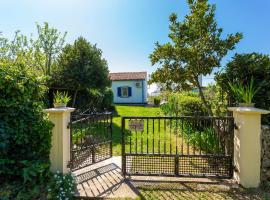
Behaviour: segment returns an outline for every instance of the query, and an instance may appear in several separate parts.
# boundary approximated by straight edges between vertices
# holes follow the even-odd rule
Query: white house
[[[114,96],[114,100],[113,98],[114,103],[119,104],[146,104],[147,102],[147,72],[122,72],[118,73],[110,73],[109,75],[110,79],[112,82],[112,88]]]

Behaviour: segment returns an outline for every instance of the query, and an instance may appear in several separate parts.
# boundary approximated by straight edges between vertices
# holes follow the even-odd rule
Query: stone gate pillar
[[[49,114],[49,119],[54,125],[52,132],[52,139],[51,143],[52,145],[50,153],[50,157],[51,165],[50,170],[53,172],[59,171],[62,173],[67,173],[69,172],[69,168],[67,167],[70,160],[70,130],[68,127],[70,120],[70,114],[76,109],[72,108],[49,108],[51,109],[46,109],[45,112]]]
[[[247,188],[258,187],[260,184],[261,157],[261,115],[270,113],[270,111],[255,108],[243,107],[229,107],[228,110],[233,112],[236,128],[234,132],[234,162],[235,168],[234,177],[238,183]]]

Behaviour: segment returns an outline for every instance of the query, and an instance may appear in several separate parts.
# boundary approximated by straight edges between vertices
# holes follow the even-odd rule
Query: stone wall
[[[261,182],[262,184],[266,182],[266,181],[270,181],[270,126],[267,126],[263,125],[261,131],[262,131],[261,138],[262,143],[261,158]]]

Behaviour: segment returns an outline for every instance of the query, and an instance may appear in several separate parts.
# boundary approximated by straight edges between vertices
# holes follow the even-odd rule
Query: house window
[[[116,96],[123,98],[131,97],[132,95],[132,88],[127,86],[123,86],[125,87],[118,87],[117,90],[118,95]]]
[[[128,97],[128,87],[121,87],[121,97]]]

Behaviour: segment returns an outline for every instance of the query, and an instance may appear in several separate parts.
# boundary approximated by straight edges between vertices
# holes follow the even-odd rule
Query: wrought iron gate
[[[122,117],[122,171],[124,175],[149,175],[199,177],[208,177],[231,178],[233,173],[233,137],[234,121],[232,117],[220,117],[184,116],[182,117]]]
[[[110,112],[98,113],[89,113],[89,111],[80,114],[72,115],[71,119],[70,128],[71,138],[70,136],[71,144],[70,154],[71,156],[70,167],[72,171],[74,171],[106,159],[112,157],[112,115]]]

